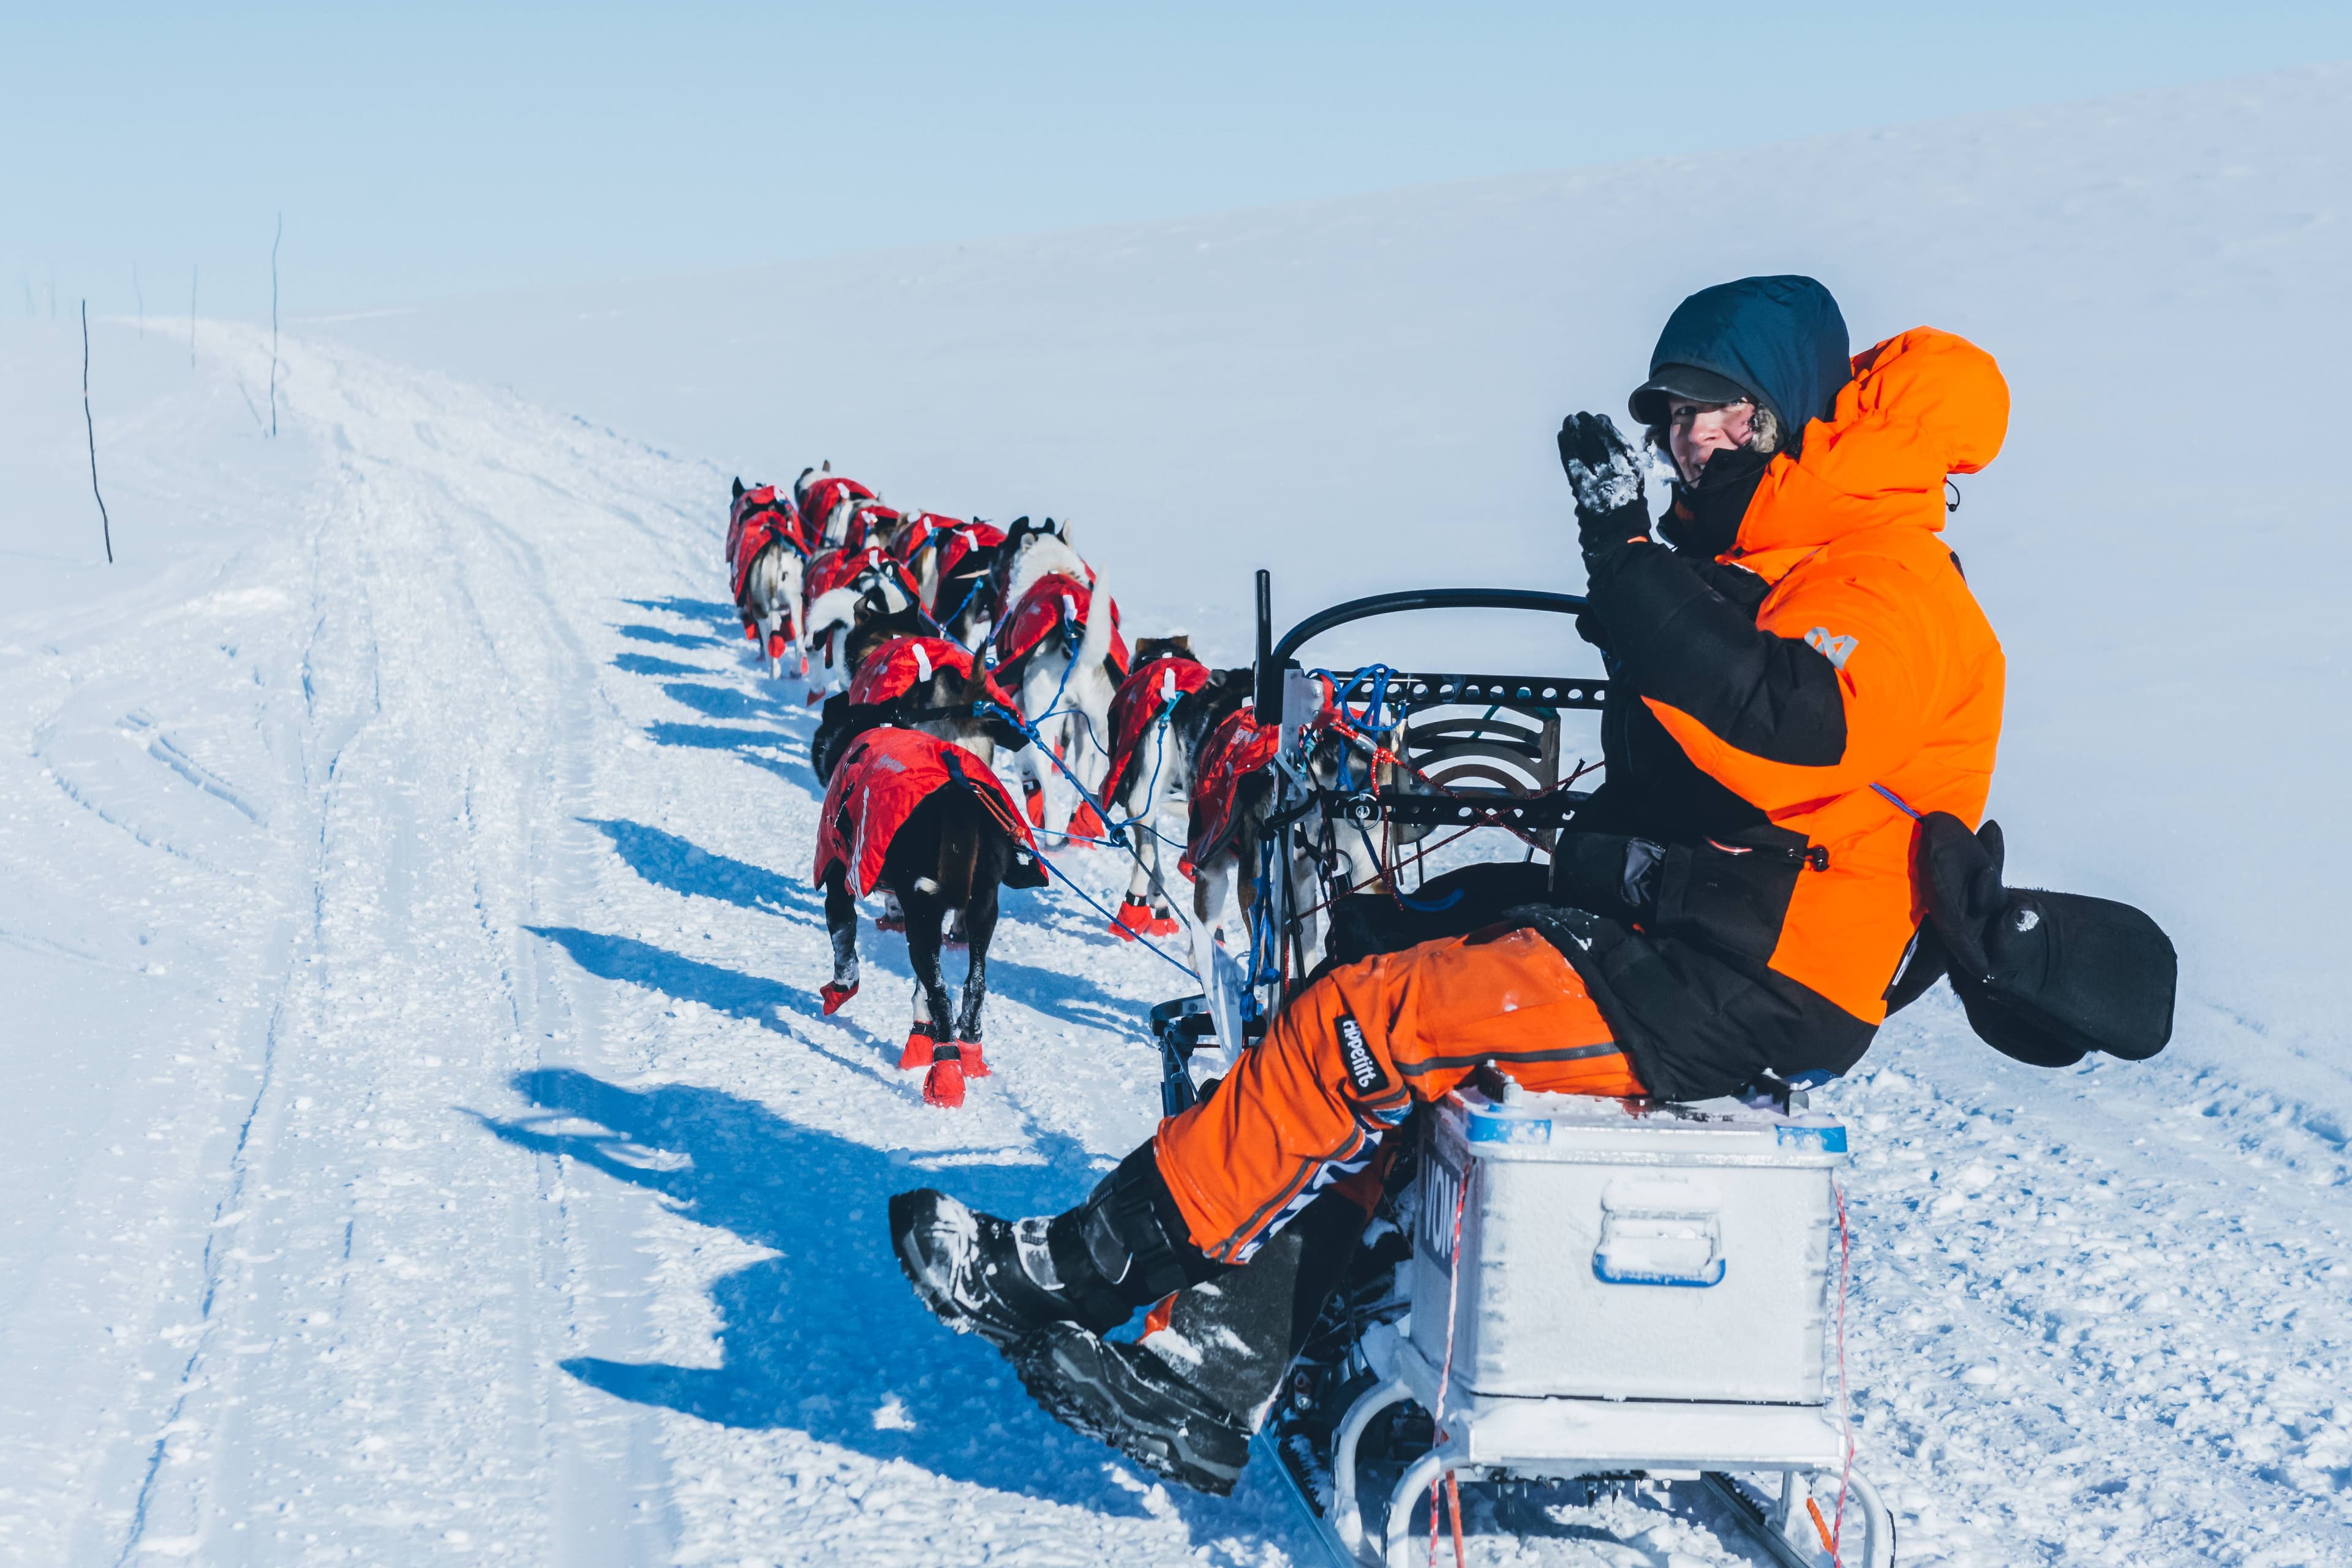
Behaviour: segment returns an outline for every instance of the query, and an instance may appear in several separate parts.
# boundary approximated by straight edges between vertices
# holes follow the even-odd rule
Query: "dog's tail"
[[[1098,668],[1108,658],[1113,620],[1112,601],[1101,577],[1097,574],[1091,588],[1087,616],[1076,657],[1076,667],[1082,669]]]
[[[980,799],[969,789],[950,786],[945,793],[935,877],[940,900],[950,908],[961,908],[970,901],[978,875],[983,835],[1001,831]]]

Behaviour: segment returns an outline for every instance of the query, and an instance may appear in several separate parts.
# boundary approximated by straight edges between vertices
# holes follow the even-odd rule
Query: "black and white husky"
[[[743,574],[743,588],[738,606],[745,625],[753,630],[769,658],[771,678],[780,677],[784,647],[789,643],[803,673],[808,663],[802,612],[805,558],[793,539],[778,532],[763,543]],[[747,489],[739,476],[733,481],[733,506],[741,509]]]
[[[997,668],[998,679],[1016,699],[1025,721],[1089,794],[1099,794],[1108,764],[1108,715],[1120,673],[1110,658],[1113,627],[1111,598],[1104,584],[1071,545],[1064,531],[1049,521],[1044,528],[1024,529],[1017,522],[997,565],[1003,583],[1000,631],[1031,589],[1051,575],[1061,574],[1092,585],[1087,616],[1076,637],[1051,636]],[[1023,778],[1041,795],[1044,827],[1059,842],[1083,802],[1068,779],[1035,742],[1023,749],[1015,762]]]
[[[1387,893],[1398,835],[1386,820],[1361,825],[1310,808],[1292,825],[1290,862],[1274,869],[1289,881],[1289,906],[1297,920],[1295,936],[1272,933],[1292,946],[1290,974],[1307,976],[1323,961],[1328,931],[1327,888],[1335,897],[1360,890]],[[1255,931],[1261,847],[1281,798],[1276,770],[1270,764],[1235,781],[1236,795],[1226,832],[1192,865],[1195,922],[1190,937],[1196,971],[1206,984],[1211,972],[1211,948],[1228,899],[1237,895],[1244,928]],[[1344,767],[1360,781],[1372,763],[1364,743],[1335,729],[1324,729],[1307,753],[1304,773],[1322,792],[1339,787]],[[1229,713],[1247,693],[1249,670],[1220,672],[1243,678],[1218,706]],[[1203,734],[1224,716],[1203,711]]]
[[[921,635],[928,629],[926,619],[915,599],[887,563],[879,568],[870,566],[847,582],[819,595],[807,609],[806,642],[820,649],[825,668],[835,668],[836,638],[843,640],[840,669],[853,674],[867,650],[891,636]]]

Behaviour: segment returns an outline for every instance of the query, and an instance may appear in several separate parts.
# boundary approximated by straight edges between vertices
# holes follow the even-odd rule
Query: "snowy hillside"
[[[2242,1022],[2291,1081],[2352,1128],[2352,1089],[2330,1068],[2342,850],[2299,835],[2331,820],[2352,729],[2333,723],[2352,566],[2333,542],[2345,510],[2325,438],[2293,428],[2319,369],[2352,361],[2352,68],[2331,68],[2022,114],[1890,130],[1699,159],[1444,187],[1183,222],[815,261],[708,278],[486,300],[325,324],[356,345],[490,382],[657,445],[767,475],[826,455],[904,504],[1076,515],[1084,544],[1133,609],[1244,642],[1250,567],[1275,566],[1278,611],[1425,580],[1577,583],[1551,433],[1572,408],[1621,411],[1666,311],[1692,289],[1749,272],[1808,271],[1838,294],[1859,344],[1926,321],[1974,337],[2001,360],[2016,398],[2005,455],[1965,489],[1952,536],[2011,655],[2010,719],[1993,805],[2027,873],[2146,903],[2184,931],[2188,984],[2217,1028]],[[1539,622],[1494,630],[1543,663],[1585,656]],[[1335,658],[1396,647],[1337,637]]]
[[[1821,1097],[1855,1129],[1853,1372],[1864,1459],[1899,1514],[1905,1563],[2337,1563],[2352,1553],[2352,1244],[2343,1234],[2352,1110],[2332,919],[2346,578],[2328,436],[2299,426],[2347,349],[2352,72],[2333,70],[1727,157],[313,324],[289,346],[278,440],[265,440],[266,340],[208,322],[199,347],[97,325],[98,442],[121,565],[98,565],[71,336],[45,323],[0,331],[0,693],[5,693],[0,1174],[0,1563],[1312,1563],[1271,1479],[1254,1472],[1229,1503],[1170,1493],[1042,1417],[983,1346],[939,1333],[886,1256],[881,1202],[931,1172],[1013,1213],[1066,1203],[1151,1126],[1157,1065],[1138,1024],[1179,978],[1058,890],[1012,895],[995,952],[990,1080],[956,1116],[924,1110],[896,1061],[904,950],[868,942],[875,984],[825,1020],[804,713],[751,662],[719,585],[724,486],[828,456],[903,503],[1069,513],[1136,624],[1185,617],[1238,655],[1246,570],[1274,565],[1282,608],[1426,580],[1573,583],[1549,431],[1568,407],[1617,408],[1663,312],[1689,288],[1741,271],[1810,269],[1832,283],[1863,340],[1927,320],[1999,353],[2018,395],[2010,451],[1967,491],[1953,535],[2011,654],[2011,716],[1996,803],[2026,872],[2147,903],[2182,944],[2185,1006],[2171,1055],[2037,1075],[1981,1048],[1940,992],[1889,1028],[1861,1074]],[[1480,1564],[1738,1562],[1695,1528],[1621,1509],[1514,1550],[1481,1533]],[[1519,629],[1471,627],[1532,668],[1581,658]]]

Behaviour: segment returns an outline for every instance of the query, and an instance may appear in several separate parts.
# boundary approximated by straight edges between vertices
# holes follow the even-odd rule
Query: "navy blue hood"
[[[1667,365],[1689,365],[1732,381],[1775,414],[1792,446],[1809,420],[1829,416],[1840,389],[1851,379],[1849,335],[1835,300],[1821,283],[1806,276],[1752,277],[1706,289],[1684,300],[1668,320],[1652,356],[1651,377]],[[1663,423],[1663,395],[1645,385],[1628,401],[1633,416],[1646,426]]]

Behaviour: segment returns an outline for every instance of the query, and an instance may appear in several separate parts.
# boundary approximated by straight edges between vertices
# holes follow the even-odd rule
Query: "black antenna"
[[[89,383],[89,343],[87,318],[87,300],[81,300],[80,312],[84,356],[82,371],[82,385],[93,492],[101,511],[102,528],[107,561],[110,565],[113,562],[110,542],[110,521],[100,491],[95,457],[94,423],[91,416]]]
[[[1278,719],[1281,700],[1280,670],[1273,659],[1273,630],[1270,591],[1270,572],[1260,568],[1255,574],[1255,605],[1256,625],[1254,699],[1256,723],[1265,724]]]

